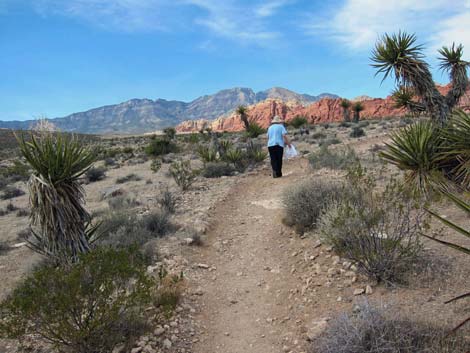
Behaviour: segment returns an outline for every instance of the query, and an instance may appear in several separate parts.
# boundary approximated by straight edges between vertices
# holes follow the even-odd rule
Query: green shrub
[[[319,216],[329,200],[335,200],[339,198],[342,191],[341,185],[321,179],[311,179],[289,187],[284,193],[282,198],[285,209],[285,216],[284,221],[287,225],[296,227],[299,232],[316,227]]]
[[[213,162],[217,161],[218,157],[218,154],[216,150],[210,147],[201,145],[200,147],[199,145],[197,152],[201,160],[205,163]]]
[[[85,174],[86,177],[89,182],[94,182],[99,181],[105,178],[106,176],[105,171],[107,171],[103,168],[97,167],[93,167],[89,169],[88,169],[86,173]]]
[[[183,191],[188,190],[190,186],[191,186],[195,179],[195,174],[190,165],[190,161],[177,161],[172,163],[170,167],[169,171],[176,183]]]
[[[295,116],[289,123],[289,125],[297,129],[307,124],[308,123],[308,119],[306,117],[302,116]]]
[[[167,139],[161,139],[153,138],[145,148],[145,151],[147,155],[151,156],[156,157],[171,153],[177,151],[177,147],[174,143]]]
[[[2,167],[0,173],[0,177],[4,178],[10,182],[25,181],[29,178],[31,173],[28,165],[21,162],[22,161],[15,160],[12,166]],[[1,190],[1,185],[0,188]]]
[[[26,217],[30,215],[30,212],[28,210],[24,209],[19,209],[17,213],[16,214],[17,217]]]
[[[224,162],[209,162],[211,163],[207,163],[202,171],[202,175],[207,178],[218,178],[224,176],[229,176],[233,174],[234,170],[234,169],[231,165]]]
[[[129,146],[127,146],[123,148],[122,151],[125,154],[133,154],[134,150],[133,147]]]
[[[157,158],[155,159],[153,159],[150,165],[150,168],[152,172],[156,173],[161,169],[162,165],[162,160]]]
[[[120,177],[116,179],[116,183],[119,184],[125,183],[131,181],[139,181],[143,179],[139,176],[133,173],[131,173],[125,176],[121,177]]]
[[[188,142],[192,144],[196,144],[199,143],[200,138],[198,134],[194,133],[192,133],[192,135],[191,133],[187,139]]]
[[[261,135],[266,133],[266,129],[262,128],[261,126],[254,122],[251,122],[246,132],[247,136],[251,138],[256,138]]]
[[[343,170],[348,168],[359,160],[354,150],[350,148],[337,150],[330,150],[327,146],[323,146],[316,152],[314,152],[309,155],[309,162],[312,168],[316,169],[325,168],[335,169],[339,169]]]
[[[108,157],[109,158],[105,158],[104,163],[105,166],[108,167],[115,166],[116,164],[116,160],[114,158]]]
[[[243,170],[245,166],[245,160],[246,156],[244,152],[240,149],[236,148],[237,149],[231,149],[226,152],[223,156],[223,160],[227,162],[232,163],[238,171],[243,171]]]
[[[176,134],[176,129],[172,127],[168,127],[163,130],[163,132],[165,135],[166,139],[171,140],[173,140],[175,138]]]
[[[98,241],[98,245],[108,247],[119,249],[134,246],[141,247],[155,237],[149,230],[145,228],[142,222],[135,213],[124,210],[119,210],[108,214],[102,219],[101,228],[102,235]]]
[[[419,236],[425,226],[424,213],[418,206],[417,201],[408,194],[398,182],[391,180],[386,186],[384,191],[374,192],[374,183],[371,178],[366,177],[362,169],[351,172],[341,198],[331,201],[322,214],[318,223],[320,235],[324,242],[332,246],[339,255],[355,262],[360,272],[377,281],[392,282],[399,282],[403,280],[405,274],[419,259],[422,248]]]
[[[2,241],[1,243],[0,241],[0,256],[5,254],[11,250],[11,247],[6,243]],[[0,330],[1,330],[1,326],[0,325]],[[0,332],[1,334],[1,331]]]
[[[364,130],[360,127],[358,126],[356,126],[352,128],[352,130],[349,135],[352,138],[358,138],[366,135]]]
[[[155,282],[146,275],[146,263],[136,251],[127,250],[97,249],[80,257],[80,261],[74,265],[61,267],[43,267],[33,272],[0,306],[3,319],[0,323],[0,332],[7,337],[17,338],[33,334],[53,344],[58,351],[67,350],[74,353],[111,352],[117,344],[127,343],[140,335],[145,327],[146,317],[145,310],[152,301],[152,293],[155,289]]]
[[[17,207],[10,202],[6,207],[6,211],[9,212],[13,212],[18,210],[18,207]]]
[[[4,200],[12,199],[23,195],[26,193],[23,190],[13,186],[8,186],[3,189],[3,193],[1,197]]]
[[[470,340],[462,334],[447,334],[448,328],[422,322],[415,321],[404,315],[394,308],[378,307],[366,303],[360,305],[354,314],[342,314],[333,319],[328,325],[325,333],[311,345],[309,352],[322,353],[467,353],[470,345]]]

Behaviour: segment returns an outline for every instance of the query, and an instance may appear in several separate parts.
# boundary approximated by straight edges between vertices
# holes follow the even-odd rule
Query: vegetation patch
[[[316,152],[314,152],[309,155],[309,162],[311,167],[315,169],[326,168],[335,169],[339,169],[343,170],[348,168],[359,160],[354,150],[350,148],[337,150],[330,150],[327,146],[323,146]]]

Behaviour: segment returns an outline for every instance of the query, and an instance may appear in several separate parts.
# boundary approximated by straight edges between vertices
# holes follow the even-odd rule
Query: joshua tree
[[[250,125],[248,119],[247,111],[248,111],[246,107],[242,105],[237,108],[236,112],[240,117],[240,118],[244,124],[246,132],[247,130],[248,132]]]
[[[343,118],[345,122],[350,122],[350,111],[351,103],[350,101],[346,99],[342,99],[340,103],[340,104],[343,109]]]
[[[360,102],[356,102],[355,104],[354,102],[353,109],[354,115],[353,120],[355,123],[359,122],[360,118],[360,112],[364,110],[364,107],[362,103]]]
[[[21,152],[34,171],[28,183],[30,194],[32,238],[28,240],[30,247],[36,251],[53,258],[58,262],[64,263],[76,261],[79,254],[88,252],[90,248],[90,241],[97,227],[90,227],[91,221],[91,216],[84,207],[84,191],[78,180],[90,167],[96,157],[89,149],[83,147],[75,137],[68,138],[59,134],[42,132],[31,135],[31,139],[28,143],[23,135],[18,138]]]
[[[392,92],[392,97],[395,102],[395,106],[398,108],[404,108],[408,110],[413,116],[417,116],[426,110],[424,105],[414,100],[415,96],[413,89],[403,86],[396,89]]]
[[[463,51],[463,46],[454,44],[450,47],[444,47],[439,50],[440,69],[448,73],[451,80],[451,90],[444,96],[439,92],[434,82],[428,65],[423,59],[423,46],[415,44],[417,36],[400,31],[398,34],[384,35],[376,44],[372,54],[373,67],[377,68],[377,74],[384,74],[383,80],[393,74],[397,85],[412,88],[414,92],[419,98],[421,102],[413,102],[413,104],[420,105],[431,115],[432,119],[438,122],[442,125],[446,123],[452,110],[465,92],[469,85],[467,70],[470,64],[462,59]]]

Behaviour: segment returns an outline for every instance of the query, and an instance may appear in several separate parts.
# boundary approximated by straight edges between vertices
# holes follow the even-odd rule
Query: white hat
[[[284,121],[277,115],[275,116],[274,116],[271,122],[272,123],[281,123]]]

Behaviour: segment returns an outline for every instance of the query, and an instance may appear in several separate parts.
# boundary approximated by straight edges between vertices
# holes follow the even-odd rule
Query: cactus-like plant
[[[250,124],[248,119],[248,115],[247,114],[248,110],[246,106],[241,105],[241,106],[238,107],[236,111],[236,114],[238,114],[244,125],[246,131],[249,131]]]
[[[423,59],[423,45],[416,45],[416,35],[400,31],[398,34],[385,34],[376,44],[371,57],[373,67],[377,69],[377,74],[384,74],[383,80],[393,75],[398,86],[411,87],[420,100],[417,104],[422,104],[433,120],[442,125],[446,123],[453,109],[465,92],[469,85],[467,71],[470,63],[462,59],[463,53],[463,46],[454,44],[450,47],[443,47],[439,52],[440,68],[449,74],[451,81],[451,89],[445,96],[440,93],[435,84],[428,64]]]
[[[360,119],[360,112],[364,110],[364,105],[360,102],[356,102],[352,107],[354,112],[353,121],[356,123],[358,123]]]
[[[95,155],[90,149],[85,147],[74,137],[67,137],[61,134],[55,134],[42,132],[36,135],[32,134],[30,140],[26,140],[24,134],[18,137],[20,149],[22,154],[33,170],[28,183],[30,198],[32,238],[28,240],[28,244],[33,250],[53,258],[56,262],[66,263],[75,262],[81,253],[85,253],[89,251],[92,238],[96,231],[96,227],[91,227],[91,216],[84,206],[85,193],[79,181],[80,177],[90,169],[95,159]]]

